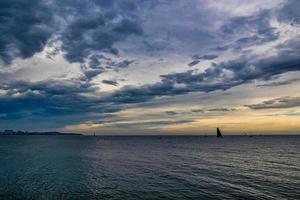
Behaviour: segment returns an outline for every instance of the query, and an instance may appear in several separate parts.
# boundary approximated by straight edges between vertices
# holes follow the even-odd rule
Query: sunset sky
[[[111,134],[214,134],[216,126],[228,134],[300,134],[300,0],[294,0],[128,0],[0,0],[0,130],[9,129],[35,131],[52,131]]]

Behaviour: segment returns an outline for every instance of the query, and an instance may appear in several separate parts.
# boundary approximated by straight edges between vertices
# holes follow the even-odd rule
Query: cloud
[[[33,117],[43,118],[75,115],[87,116],[88,113],[94,112],[98,114],[113,113],[120,110],[120,106],[115,105],[111,107],[110,102],[101,102],[98,98],[93,95],[95,92],[91,84],[85,82],[81,82],[77,80],[57,81],[59,80],[47,80],[49,81],[31,82],[20,81],[1,85],[0,88],[6,93],[0,97],[0,113],[5,114],[5,119],[22,118],[30,119]]]
[[[0,36],[0,58],[4,63],[8,64],[15,58],[19,57],[24,59],[29,58],[38,52],[42,51],[47,42],[52,35],[56,27],[53,22],[53,14],[51,10],[47,4],[43,1],[37,0],[24,1],[12,0],[2,0],[0,3]]]
[[[172,125],[179,124],[183,124],[195,122],[192,120],[178,120],[172,121],[162,120],[160,121],[150,121],[142,122],[124,123],[120,123],[112,124],[112,126],[120,128],[135,128],[133,129],[142,128],[149,128]]]
[[[205,55],[201,56],[196,54],[191,57],[195,60],[201,60],[199,59],[208,60],[212,60],[218,57],[217,55]]]
[[[247,107],[255,110],[264,109],[288,108],[296,107],[300,106],[300,97],[290,97],[286,96],[288,97],[283,97],[266,101],[261,102],[263,103],[248,105],[244,105]]]
[[[186,93],[191,91],[208,92],[218,90],[226,90],[239,85],[251,82],[254,80],[269,80],[273,77],[288,72],[300,70],[300,59],[298,55],[299,50],[290,46],[288,51],[284,48],[278,47],[276,55],[260,58],[255,55],[251,56],[242,56],[236,59],[214,64],[203,72],[199,73],[195,71],[191,70],[184,72],[165,75],[161,76],[164,81],[173,83],[186,85],[185,89]],[[299,43],[299,40],[294,42]]]
[[[161,76],[161,82],[156,83],[139,87],[126,87],[116,92],[109,97],[112,102],[125,103],[136,103],[150,100],[156,97],[165,96],[171,96],[189,93],[190,92],[210,92],[218,90],[226,90],[239,85],[251,82],[255,80],[269,80],[274,76],[288,72],[300,70],[300,59],[298,55],[298,50],[291,49],[288,51],[279,49],[277,55],[268,57],[258,58],[255,56],[242,56],[236,59],[225,62],[222,62],[218,64],[214,64],[203,72],[199,73],[193,70],[185,71],[187,72],[169,74]]]
[[[279,19],[286,22],[292,23],[293,25],[298,23],[299,25],[300,21],[300,16],[299,12],[300,2],[296,0],[289,0],[284,4],[283,8],[277,11],[278,13]]]
[[[296,78],[292,79],[284,81],[280,81],[268,83],[257,85],[257,87],[275,87],[285,85],[289,85],[295,82],[296,82],[300,81],[300,78]]]
[[[118,54],[118,50],[113,47],[114,43],[125,39],[129,35],[133,34],[137,35],[141,35],[143,31],[141,29],[139,20],[133,15],[130,15],[130,13],[122,12],[117,9],[121,9],[119,3],[115,2],[113,6],[106,10],[109,13],[103,13],[96,11],[93,14],[93,9],[87,9],[82,13],[78,11],[76,16],[72,16],[76,19],[69,23],[69,25],[65,31],[61,34],[60,39],[62,42],[62,48],[65,53],[66,59],[71,62],[84,62],[84,59],[91,55],[96,51],[102,51],[114,54]],[[116,10],[115,11],[114,6],[117,6]]]
[[[103,80],[102,83],[110,85],[117,86],[118,84],[118,82],[114,80]]]
[[[173,116],[179,114],[177,112],[173,111],[165,111],[166,114],[170,116]]]
[[[123,68],[127,68],[130,64],[134,63],[134,60],[124,60],[120,62],[110,61],[106,62],[107,67],[109,68],[118,69]]]
[[[83,72],[86,79],[86,80],[90,80],[95,77],[104,72],[105,70],[103,68],[95,69],[81,68]]]
[[[1,119],[17,118],[30,119],[34,116],[40,119],[80,114],[83,121],[92,120],[98,115],[115,113],[130,106],[166,97],[170,97],[196,92],[206,93],[221,90],[227,90],[237,86],[256,81],[273,81],[278,75],[300,70],[299,12],[299,1],[292,0],[284,2],[276,1],[269,2],[254,1],[241,3],[233,0],[228,3],[203,0],[177,0],[154,0],[150,1],[138,0],[83,0],[79,1],[63,0],[59,1],[49,0],[32,0],[24,2],[17,0],[2,0],[0,4],[0,59],[7,65],[11,65],[11,70],[0,65],[0,77],[1,81],[0,112]],[[55,63],[57,57],[61,56],[70,63],[80,63],[60,66],[70,72],[72,67],[76,68],[76,75],[71,73],[63,79],[57,79],[50,76],[43,80],[35,81],[29,70],[26,77],[19,77],[16,72],[20,69],[26,70],[27,65],[35,66],[36,72],[43,64],[42,73],[47,73],[45,69],[52,67],[36,60],[42,60],[44,55],[53,60],[46,60]],[[96,82],[95,77],[104,76],[104,72],[111,77],[126,78],[125,84],[131,84],[115,90],[111,93],[99,93],[98,89],[105,84],[118,85],[118,81],[101,78],[102,82]],[[214,60],[214,63],[199,69],[185,71],[186,67],[185,60],[196,52],[188,66],[194,66],[203,60]],[[231,108],[196,109],[200,112],[229,112]],[[290,80],[271,83],[267,83],[257,87],[267,87],[290,84]],[[45,47],[54,50],[34,56],[37,52],[42,52]],[[167,116],[175,115],[175,111],[166,111]],[[163,58],[163,62],[157,63],[158,58]],[[66,116],[66,120],[75,120]],[[34,59],[27,63],[30,58]]]
[[[213,112],[229,112],[237,110],[234,108],[210,108],[208,109],[192,109],[191,112],[194,113],[198,113]]]
[[[15,0],[5,0],[0,2],[0,14],[1,18],[0,25],[0,50],[0,58],[7,64],[17,57],[23,58],[23,59],[32,57],[36,53],[42,51],[51,38],[52,42],[59,41],[61,44],[61,49],[64,54],[66,59],[70,62],[84,62],[86,58],[92,55],[96,52],[107,52],[113,54],[118,54],[118,50],[112,46],[117,42],[123,40],[130,35],[142,35],[143,31],[141,26],[141,22],[137,13],[137,7],[142,5],[129,0],[125,1],[112,1],[109,3],[102,1],[91,0],[75,1],[62,0],[64,1],[52,1],[32,0],[26,2]]]
[[[237,109],[231,108],[212,108],[207,110],[210,112],[227,112],[234,111]]]
[[[219,63],[220,64],[214,64],[203,72],[199,73],[193,70],[185,71],[187,72],[169,74],[160,76],[162,81],[154,84],[144,85],[140,87],[125,87],[108,97],[109,101],[126,104],[137,103],[151,100],[156,97],[165,96],[172,96],[184,94],[191,92],[210,92],[218,90],[227,90],[231,88],[242,84],[249,83],[255,80],[269,80],[274,76],[288,72],[300,70],[300,59],[297,54],[297,50],[287,52],[283,50],[276,55],[265,58],[248,57],[242,56],[237,59]]]
[[[198,60],[194,60],[196,61],[193,61],[187,65],[191,67],[198,64],[200,61]]]

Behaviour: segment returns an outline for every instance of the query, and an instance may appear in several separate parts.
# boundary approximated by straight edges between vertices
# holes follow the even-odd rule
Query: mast
[[[218,127],[217,129],[217,137],[223,137],[220,130],[219,129]]]

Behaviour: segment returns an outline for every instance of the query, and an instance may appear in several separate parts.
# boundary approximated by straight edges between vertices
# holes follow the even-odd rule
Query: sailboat
[[[220,130],[219,129],[218,127],[217,129],[217,137],[223,137]]]

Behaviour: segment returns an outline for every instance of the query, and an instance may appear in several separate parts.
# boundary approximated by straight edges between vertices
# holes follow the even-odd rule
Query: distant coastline
[[[5,131],[0,131],[0,135],[83,135],[79,133],[68,133],[54,132],[56,131],[52,132],[51,131],[49,132],[35,132],[21,131],[7,130],[3,130]]]

